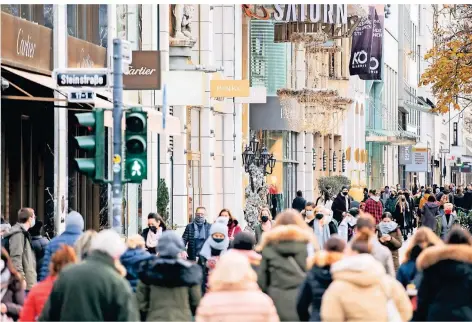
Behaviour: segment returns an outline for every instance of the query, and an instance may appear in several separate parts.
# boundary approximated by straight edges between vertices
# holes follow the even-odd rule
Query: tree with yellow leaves
[[[431,85],[433,93],[437,99],[436,110],[441,113],[446,113],[452,108],[457,110],[464,109],[472,103],[472,31],[470,27],[472,26],[472,5],[452,5],[450,6],[445,6],[440,10],[436,10],[435,14],[436,18],[443,16],[449,18],[447,22],[440,25],[436,24],[433,30],[434,46],[426,54],[424,58],[431,63],[422,76],[419,85]]]

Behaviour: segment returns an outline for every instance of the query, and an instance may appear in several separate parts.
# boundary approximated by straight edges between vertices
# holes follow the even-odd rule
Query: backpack
[[[436,235],[440,237],[442,232],[442,217],[440,216],[436,216],[435,218],[436,222],[436,226],[435,231]]]

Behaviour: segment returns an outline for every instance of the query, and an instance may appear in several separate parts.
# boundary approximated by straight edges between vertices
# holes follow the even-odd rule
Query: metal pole
[[[122,44],[121,39],[114,39],[113,42],[113,119],[113,160],[118,162],[114,164],[113,172],[112,195],[113,223],[112,227],[120,234],[123,234],[122,221],[122,202],[123,198],[122,185],[122,126],[123,84],[122,55]]]

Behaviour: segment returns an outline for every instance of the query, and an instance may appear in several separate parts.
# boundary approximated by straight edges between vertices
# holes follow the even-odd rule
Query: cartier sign
[[[161,88],[160,57],[160,51],[132,51],[132,64],[130,64],[128,70],[123,77],[123,88],[126,90],[158,90]]]
[[[74,37],[68,36],[68,68],[102,68],[106,67],[107,63],[107,53],[106,48]]]
[[[3,12],[1,14],[1,52],[2,64],[9,65],[15,67],[45,74],[49,74],[52,68],[52,30],[45,27],[11,15]]]

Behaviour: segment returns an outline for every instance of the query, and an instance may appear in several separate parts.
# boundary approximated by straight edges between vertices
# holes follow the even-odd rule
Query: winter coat
[[[436,222],[436,217],[440,215],[439,209],[439,205],[437,203],[433,202],[429,202],[424,205],[423,210],[422,219],[422,226],[425,226],[429,228],[434,231],[436,230],[437,223]]]
[[[32,247],[35,254],[36,262],[36,266],[37,276],[39,277],[42,264],[45,252],[46,246],[48,245],[49,241],[46,237],[40,235],[38,236],[32,236]]]
[[[262,240],[262,236],[265,232],[262,227],[262,225],[260,222],[255,228],[255,234],[256,244],[260,244],[258,243]],[[275,223],[275,221],[274,221],[271,222],[273,228],[275,224]]]
[[[22,307],[24,303],[25,292],[23,288],[23,282],[13,277],[10,277],[7,290],[1,300],[1,303],[4,304],[7,308],[6,316],[10,318],[15,321],[19,318]],[[4,320],[3,316],[0,320],[2,321]]]
[[[186,226],[186,228],[183,234],[182,238],[184,241],[184,243],[187,247],[188,260],[195,261],[199,251],[201,251],[196,249],[196,248],[194,223],[192,222]],[[210,230],[211,226],[212,225],[207,222],[204,223],[205,227],[204,226],[206,236],[210,237]]]
[[[20,315],[20,321],[28,322],[31,321],[36,321],[40,315],[46,302],[47,301],[52,290],[57,276],[48,276],[44,281],[40,282],[33,287],[30,292],[29,292]]]
[[[463,205],[466,210],[468,210],[472,209],[472,191],[466,191],[464,195]]]
[[[342,253],[320,251],[311,260],[311,264],[313,265],[300,289],[297,300],[297,310],[300,321],[321,321],[320,312],[323,295],[333,280],[330,271],[330,266],[342,258]],[[310,306],[311,308],[311,315],[310,312]]]
[[[304,210],[306,204],[306,200],[302,197],[298,197],[298,196],[293,200],[292,204],[292,208],[298,210],[300,213],[303,209]]]
[[[403,321],[409,321],[412,315],[412,308],[410,300],[401,284],[392,277],[385,273],[385,269],[369,254],[361,254],[344,258],[331,266],[331,273],[334,280],[324,294],[321,309],[321,317],[323,322],[356,321],[371,321],[388,322],[387,307],[387,302],[389,299],[393,300],[400,315]]]
[[[41,321],[139,321],[139,316],[130,285],[120,274],[113,259],[108,255],[99,251],[91,251],[85,260],[77,264],[69,266],[63,269],[53,287],[52,291],[39,319]]]
[[[405,227],[405,218],[408,217],[409,217],[408,212],[409,212],[408,205],[406,206],[405,207],[404,211],[401,210],[401,208],[400,204],[397,204],[395,208],[395,212],[392,214],[395,221],[399,226],[400,229],[404,229]]]
[[[158,257],[144,263],[139,273],[139,280],[136,292],[136,297],[143,321],[191,321],[199,304],[201,296],[202,271],[199,266],[190,262],[180,259],[162,258]]]
[[[39,280],[44,280],[49,274],[49,265],[52,257],[56,251],[60,249],[61,245],[67,245],[73,247],[76,242],[82,234],[82,230],[75,226],[68,226],[62,234],[53,238],[46,247],[45,253],[42,262],[40,273]]]
[[[259,288],[255,282],[248,282],[244,285],[235,285],[233,289],[229,289],[225,290],[208,292],[202,299],[198,308],[195,321],[198,322],[225,322],[240,321],[263,322],[278,322],[279,318],[271,298],[265,294],[261,292]]]
[[[386,247],[391,251],[393,262],[395,272],[397,271],[400,265],[399,262],[399,249],[401,248],[403,240],[403,237],[399,228],[398,227],[393,231],[389,232],[390,237],[391,237],[390,241],[382,242],[384,243],[380,242],[382,245]],[[379,240],[382,235],[378,230],[378,234]]]
[[[378,261],[380,262],[386,271],[388,275],[392,276],[393,278],[395,275],[395,270],[393,261],[393,257],[391,251],[386,246],[382,245],[376,236],[372,238],[372,251],[371,255]]]
[[[139,280],[138,275],[139,269],[142,262],[151,259],[155,257],[142,248],[136,248],[134,249],[128,248],[126,252],[121,256],[120,260],[121,264],[125,267],[127,273],[126,278],[129,282],[133,292],[135,292]]]
[[[31,243],[32,242],[30,234],[27,232],[22,224],[17,223],[3,236],[4,238],[9,237],[9,252],[13,265],[16,269],[24,278],[27,284],[26,289],[29,290],[37,282],[36,261],[35,255]]]
[[[144,228],[141,235],[142,236],[145,242],[146,243],[147,243],[147,239],[149,231],[149,228]],[[156,251],[154,247],[154,249],[147,249],[146,247],[146,250],[152,254],[155,254]],[[163,226],[158,227],[162,229],[161,232],[161,234],[167,229],[165,225],[161,225]]]
[[[296,300],[298,293],[298,287],[304,282],[306,275],[306,261],[308,254],[308,249],[307,245],[311,243],[315,247],[317,246],[312,230],[302,228],[295,225],[282,225],[274,227],[271,231],[264,233],[262,240],[256,250],[262,250],[262,259],[260,268],[258,274],[258,283],[264,293],[270,296],[274,302],[281,321],[294,321],[298,320],[298,315],[296,309]]]
[[[232,220],[234,221],[230,224],[228,224],[228,236],[229,238],[233,238],[242,231],[237,220]]]
[[[441,230],[441,238],[444,239],[451,229],[454,224],[458,224],[458,218],[456,214],[450,214],[449,221],[448,223],[447,218],[448,215],[442,213],[441,218],[442,225]]]
[[[341,222],[343,218],[342,214],[344,213],[342,212],[347,212],[351,207],[351,199],[349,196],[345,196],[340,193],[339,193],[334,200],[331,209],[333,213],[333,218],[339,223]],[[346,197],[348,201],[348,207],[346,210]]]
[[[419,205],[419,209],[422,210],[423,210],[424,205],[427,203],[428,203],[428,199],[430,195],[431,194],[424,194],[422,198],[420,200]]]
[[[384,211],[392,213],[392,215],[393,215],[396,209],[397,202],[397,198],[392,196],[390,196],[385,203]]]
[[[397,272],[397,280],[406,288],[408,284],[413,281],[417,273],[416,265],[416,261],[422,250],[419,246],[415,246],[417,247],[413,247],[409,256],[410,256],[403,264],[401,264]],[[408,256],[406,253],[405,256]]]
[[[454,206],[457,207],[464,209],[466,209],[465,206],[465,200],[467,200],[463,197],[466,195],[462,194],[460,195],[456,194],[454,198]]]
[[[424,250],[417,259],[417,269],[423,271],[423,278],[418,293],[417,301],[418,305],[414,317],[413,321],[472,321],[472,246],[468,245],[444,245],[430,247]]]

